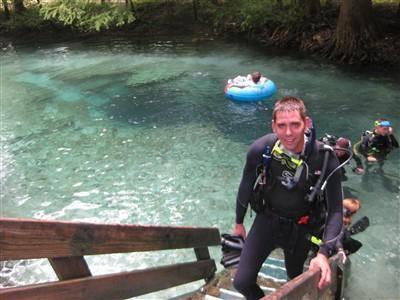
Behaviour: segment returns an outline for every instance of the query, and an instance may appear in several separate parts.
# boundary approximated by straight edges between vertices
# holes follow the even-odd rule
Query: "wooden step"
[[[213,279],[199,290],[191,294],[187,294],[180,297],[173,298],[173,300],[217,300],[215,299],[224,300],[241,300],[245,299],[243,295],[236,290],[233,286],[233,279],[237,270],[236,268],[229,268],[217,273]],[[286,280],[275,278],[262,272],[259,272],[257,282],[266,295],[275,291],[286,282]],[[271,269],[282,269],[279,263],[273,262],[264,263],[264,269],[270,270]]]

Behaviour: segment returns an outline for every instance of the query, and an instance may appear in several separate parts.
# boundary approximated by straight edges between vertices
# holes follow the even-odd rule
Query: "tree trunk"
[[[135,13],[135,8],[133,3],[132,0],[125,0],[125,5],[126,9],[127,9],[132,12]]]
[[[18,14],[24,11],[25,9],[25,7],[23,3],[23,0],[15,0],[13,1],[14,11],[17,15]]]
[[[397,13],[397,17],[400,18],[400,1],[398,6]]]
[[[166,3],[166,15],[168,22],[169,26],[170,25],[174,22],[172,20],[173,18],[173,0],[167,0]]]
[[[2,0],[2,2],[4,9],[4,13],[6,18],[9,19],[10,15],[10,12],[8,6],[7,0]]]
[[[314,17],[320,14],[320,0],[305,0],[304,3],[304,16],[307,18]]]
[[[198,0],[192,0],[193,7],[194,21],[197,22],[198,20],[198,7],[199,5]]]
[[[376,26],[374,21],[371,0],[343,0],[341,4],[339,17],[334,38],[334,52],[335,56],[342,56],[342,60],[359,55],[365,55],[364,50],[371,46],[376,39]]]

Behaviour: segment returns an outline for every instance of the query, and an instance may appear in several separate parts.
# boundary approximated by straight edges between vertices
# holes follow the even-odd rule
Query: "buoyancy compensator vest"
[[[329,153],[325,155],[329,147],[315,141],[315,130],[313,129],[309,135],[303,153],[296,158],[285,152],[277,138],[270,144],[266,146],[263,155],[264,160],[262,165],[258,166],[257,171],[258,176],[254,186],[254,199],[250,203],[252,209],[257,213],[264,211],[269,211],[281,216],[297,220],[302,217],[310,215],[314,211],[321,211],[320,207],[323,201],[321,194],[321,186],[326,170]]]
[[[372,155],[376,154],[385,155],[389,153],[394,147],[391,136],[387,136],[379,135],[373,132],[374,131],[368,131],[368,130],[363,133],[362,139],[367,139],[365,153],[366,151],[366,155]]]

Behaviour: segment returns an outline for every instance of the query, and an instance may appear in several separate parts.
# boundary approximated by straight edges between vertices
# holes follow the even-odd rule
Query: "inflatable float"
[[[270,79],[266,79],[264,83],[253,84],[242,87],[237,86],[229,80],[224,90],[225,92],[225,96],[230,99],[236,101],[249,102],[265,100],[269,98],[275,94],[276,90],[276,85]]]

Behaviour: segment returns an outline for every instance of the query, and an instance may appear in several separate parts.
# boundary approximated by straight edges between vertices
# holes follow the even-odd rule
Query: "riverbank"
[[[334,40],[337,22],[337,15],[339,12],[339,7],[323,12],[323,15],[313,20],[308,21],[293,30],[286,28],[269,28],[263,31],[260,35],[261,39],[265,44],[277,46],[285,48],[295,48],[300,51],[323,57],[331,61],[339,63],[362,65],[381,65],[400,67],[400,18],[397,14],[394,5],[376,5],[374,8],[376,22],[379,33],[374,41],[358,48],[350,57],[335,52],[334,45]]]
[[[16,37],[33,38],[58,36],[85,37],[95,35],[116,35],[137,37],[179,35],[192,35],[197,39],[205,39],[212,38],[227,39],[234,38],[259,43],[268,47],[277,47],[281,49],[288,49],[328,60],[335,63],[355,65],[384,66],[390,68],[400,69],[400,19],[397,4],[391,3],[373,5],[373,12],[378,33],[373,41],[361,44],[351,54],[335,51],[335,33],[340,9],[339,4],[321,7],[319,14],[307,19],[296,16],[291,20],[279,22],[275,21],[268,22],[252,20],[248,23],[233,11],[229,11],[228,5],[222,1],[215,1],[216,5],[204,4],[194,9],[192,2],[178,4],[174,2],[151,2],[135,7],[135,16],[136,20],[132,23],[119,28],[115,28],[98,32],[83,32],[54,22],[46,21],[26,22],[21,25],[7,21],[3,17],[0,21],[0,35],[11,38]]]
[[[251,30],[243,31],[240,23],[232,21],[226,20],[223,25],[216,29],[218,34],[223,36],[238,35],[251,40],[258,41],[267,46],[271,46],[299,51],[307,55],[311,55],[324,58],[334,63],[356,65],[383,65],[398,68],[400,67],[400,23],[400,17],[397,11],[397,4],[384,4],[374,5],[373,10],[376,27],[379,34],[376,35],[374,40],[361,45],[349,56],[344,55],[335,51],[335,35],[338,19],[340,9],[339,4],[328,7],[322,7],[319,14],[309,19],[301,18],[295,21],[290,21],[282,23],[278,22],[272,22],[265,25],[265,26],[252,28]]]

